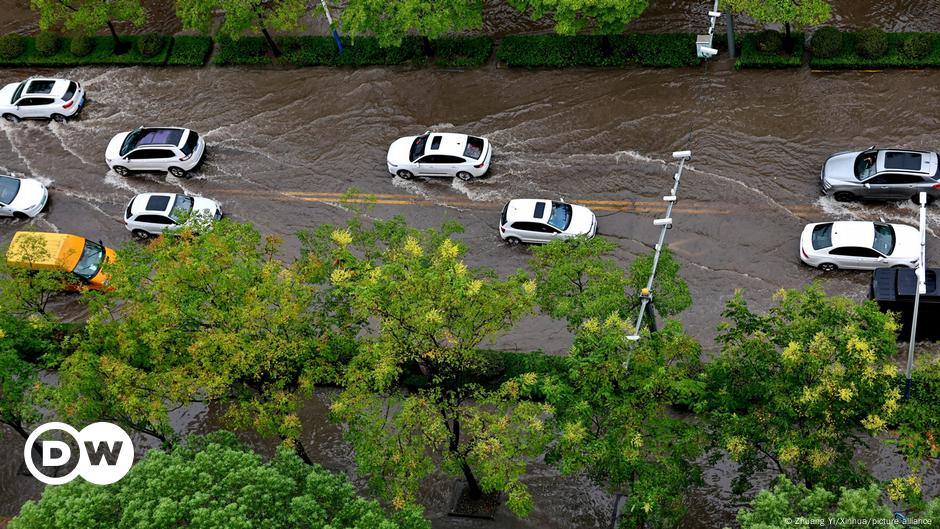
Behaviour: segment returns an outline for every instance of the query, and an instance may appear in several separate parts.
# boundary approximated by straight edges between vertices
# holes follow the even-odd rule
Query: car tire
[[[140,241],[146,240],[150,238],[150,233],[144,230],[140,229],[135,229],[131,232],[133,237],[137,240],[142,240]]]
[[[515,237],[507,237],[505,240],[507,244],[511,246],[515,246],[520,245],[522,241],[519,238]]]
[[[168,171],[172,175],[177,178],[188,178],[188,172],[178,167],[170,167]]]
[[[819,269],[825,272],[830,272],[834,271],[838,269],[837,265],[836,265],[832,263],[823,263],[819,265],[818,266]]]
[[[51,115],[51,119],[56,122],[61,123],[65,123],[68,119],[63,115],[56,113]]]
[[[12,114],[6,113],[8,114],[3,114],[3,118],[10,122],[14,123],[18,123],[22,120],[21,119],[20,117],[13,114]]]
[[[911,201],[915,204],[919,205],[920,204],[919,199],[919,194],[916,194],[911,197]],[[928,205],[933,203],[935,199],[934,197],[929,194],[927,195],[927,199],[926,201]]]
[[[125,167],[121,166],[115,166],[112,168],[114,172],[120,176],[126,176],[129,174],[129,170]]]
[[[833,197],[838,202],[850,202],[855,201],[855,197],[852,193],[848,192],[836,192]]]
[[[13,217],[17,220],[23,221],[29,219],[29,217],[26,213],[19,211],[17,211],[13,213]]]
[[[410,180],[414,178],[414,174],[412,172],[405,170],[399,170],[396,174],[398,177],[406,180]]]
[[[465,171],[461,171],[456,174],[457,178],[463,181],[469,181],[473,178],[471,174]]]

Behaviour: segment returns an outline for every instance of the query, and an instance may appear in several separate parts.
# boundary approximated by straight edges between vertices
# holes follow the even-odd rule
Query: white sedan
[[[592,238],[596,234],[597,222],[595,214],[586,207],[556,201],[536,199],[514,199],[507,203],[502,210],[499,230],[501,238],[513,245],[523,242],[532,243],[547,243],[556,239],[563,239],[583,235]]]
[[[222,218],[222,211],[220,206],[216,201],[201,197],[192,197],[187,195],[171,193],[144,193],[136,196],[130,201],[126,209],[124,219],[126,227],[137,239],[144,239],[170,231],[174,231],[192,222],[210,223]]]
[[[491,143],[486,139],[463,134],[427,132],[420,136],[410,136],[401,138],[392,143],[387,153],[387,168],[390,173],[404,179],[411,179],[417,176],[444,177],[456,177],[465,181],[482,176],[488,171],[492,154]]]
[[[24,119],[51,119],[62,123],[79,112],[85,102],[84,91],[79,83],[65,79],[34,77],[21,82],[9,84],[0,89],[0,114],[5,119],[12,122],[18,122]]]
[[[907,225],[862,221],[842,221],[808,224],[801,233],[800,257],[805,264],[827,271],[840,269],[872,270],[885,267],[917,267],[920,257],[920,242],[919,231],[915,228]]]
[[[48,190],[42,183],[37,180],[26,178],[22,179],[9,176],[0,176],[0,216],[11,216],[22,220],[37,216],[46,205],[48,198]]]

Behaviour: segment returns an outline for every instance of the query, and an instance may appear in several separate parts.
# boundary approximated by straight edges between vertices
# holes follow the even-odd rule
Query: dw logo
[[[27,468],[34,477],[45,484],[54,485],[64,484],[80,476],[90,483],[101,485],[114,483],[125,476],[133,464],[134,450],[130,437],[122,428],[111,423],[99,422],[91,424],[79,431],[65,423],[51,422],[40,426],[29,435],[24,448],[24,457]],[[33,447],[41,434],[55,430],[63,432],[74,438],[74,445],[78,447],[78,458],[74,468],[64,476],[47,476],[38,469],[33,459]],[[57,468],[65,466],[73,459],[70,444],[59,440],[44,440],[41,445],[41,464],[43,468]]]

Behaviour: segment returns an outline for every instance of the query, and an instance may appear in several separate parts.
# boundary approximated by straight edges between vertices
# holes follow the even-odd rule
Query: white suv
[[[521,242],[534,243],[546,243],[556,239],[563,239],[583,235],[593,238],[596,233],[597,223],[595,214],[586,207],[556,201],[532,199],[513,199],[502,210],[499,230],[501,238],[513,245]]]
[[[463,134],[427,132],[420,136],[412,136],[401,138],[392,143],[387,154],[387,168],[390,173],[404,179],[411,179],[417,176],[446,177],[456,177],[465,181],[482,176],[488,171],[492,154],[491,146],[488,140]]]
[[[0,176],[0,216],[10,216],[23,220],[37,216],[46,205],[48,198],[48,190],[40,181],[32,179],[21,179],[9,176]]]
[[[124,220],[126,227],[137,239],[146,239],[153,235],[159,235],[167,231],[174,231],[190,223],[197,222],[207,224],[222,218],[222,210],[218,203],[210,199],[172,193],[144,193],[136,196],[130,201],[126,209]]]
[[[149,128],[140,127],[132,131],[118,134],[110,142],[106,150],[106,162],[117,175],[125,176],[132,171],[166,171],[178,178],[187,177],[189,172],[194,169],[201,163],[205,150],[205,142],[196,132],[189,129],[171,127]]]
[[[85,94],[79,83],[65,79],[34,77],[21,82],[9,84],[0,89],[0,116],[12,122],[18,122],[25,118],[37,119],[52,119],[58,122],[64,122],[79,112],[85,101]]]

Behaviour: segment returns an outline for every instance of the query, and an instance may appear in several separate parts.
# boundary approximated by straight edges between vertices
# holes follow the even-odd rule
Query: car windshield
[[[105,253],[103,246],[94,242],[86,240],[82,254],[77,264],[72,272],[84,280],[89,280],[95,276],[99,271],[103,262]]]
[[[423,155],[425,151],[426,143],[429,135],[423,135],[425,136],[420,136],[415,139],[411,147],[409,157],[409,161],[413,162]]]
[[[833,224],[831,223],[814,226],[812,234],[812,243],[813,249],[817,250],[830,247],[832,243],[831,239]]]
[[[551,214],[547,222],[552,226],[563,231],[567,229],[570,224],[572,215],[572,207],[568,204],[556,202],[552,202],[552,209]]]
[[[125,155],[134,148],[137,144],[144,131],[141,127],[130,132],[124,141],[120,150],[120,154],[121,156]]]
[[[856,159],[855,164],[855,175],[860,180],[864,180],[874,175],[876,169],[877,153],[876,151],[869,151],[861,153]]]
[[[21,82],[15,91],[12,98],[10,102],[11,104],[17,101],[20,97],[26,84],[25,80],[24,82]]]
[[[895,246],[895,234],[893,228],[889,225],[876,223],[874,226],[875,233],[874,238],[873,248],[884,255],[891,255]]]
[[[179,223],[181,219],[190,214],[193,208],[194,202],[193,198],[183,195],[177,195],[172,209],[169,215],[175,222]]]
[[[4,176],[0,176],[0,204],[9,205],[16,196],[20,187],[20,183],[19,179],[12,178]]]

